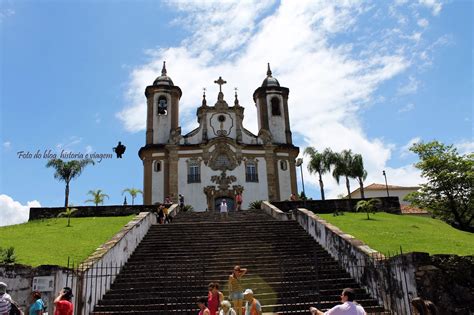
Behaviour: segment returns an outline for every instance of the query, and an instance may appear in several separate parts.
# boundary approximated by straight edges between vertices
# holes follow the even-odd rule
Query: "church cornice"
[[[171,86],[163,84],[160,84],[156,85],[151,85],[146,87],[145,91],[145,95],[147,98],[152,95],[158,92],[167,92],[172,94],[176,94],[178,97],[178,99],[180,99],[182,95],[182,93],[181,89],[177,86]]]
[[[269,87],[263,87],[263,86],[256,89],[253,94],[253,99],[255,103],[257,99],[257,98],[265,95],[269,92],[276,92],[276,94],[282,94],[283,97],[288,97],[289,93],[289,89],[290,88],[273,86]]]

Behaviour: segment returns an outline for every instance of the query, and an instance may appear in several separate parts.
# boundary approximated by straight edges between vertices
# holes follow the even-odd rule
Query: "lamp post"
[[[385,179],[385,184],[387,193],[387,197],[390,197],[389,192],[387,181],[387,178],[385,170],[383,170],[383,175]]]
[[[306,199],[306,197],[304,183],[302,168],[303,160],[302,158],[298,158],[296,161],[295,165],[298,167],[300,167],[301,176],[302,186],[303,193]]]

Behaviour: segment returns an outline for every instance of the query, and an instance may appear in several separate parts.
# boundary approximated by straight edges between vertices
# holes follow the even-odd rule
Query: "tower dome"
[[[161,76],[157,77],[153,83],[153,85],[163,85],[174,86],[173,82],[169,76],[167,76],[167,72],[165,64],[165,61],[163,61],[163,66],[161,74]]]
[[[270,64],[268,62],[267,76],[264,80],[262,84],[262,87],[272,87],[272,86],[276,87],[280,87],[280,85],[277,79],[273,77],[272,78],[272,73],[270,68]]]

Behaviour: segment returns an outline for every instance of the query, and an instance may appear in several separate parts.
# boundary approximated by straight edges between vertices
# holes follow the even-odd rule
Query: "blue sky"
[[[64,203],[64,184],[53,179],[53,170],[45,168],[46,159],[23,159],[18,157],[18,151],[52,150],[57,153],[64,150],[80,153],[109,153],[119,140],[128,147],[123,159],[108,159],[89,167],[71,185],[70,201],[75,205],[83,204],[90,189],[101,189],[111,196],[105,204],[119,204],[123,201],[122,190],[131,187],[142,188],[142,164],[136,152],[144,143],[145,104],[144,90],[160,73],[162,61],[167,60],[168,73],[183,92],[180,121],[184,134],[196,126],[195,112],[201,101],[202,88],[207,87],[209,101],[217,97],[218,88],[212,81],[221,75],[229,82],[223,89],[227,99],[231,101],[234,87],[238,87],[240,103],[245,107],[245,126],[256,133],[255,107],[251,95],[265,77],[267,61],[271,63],[274,76],[290,90],[290,119],[295,142],[302,150],[309,144],[321,150],[329,146],[336,151],[348,148],[363,155],[369,173],[367,184],[384,181],[381,172],[386,169],[389,183],[396,185],[416,185],[422,180],[413,165],[417,158],[407,150],[411,142],[437,140],[457,146],[461,152],[473,152],[473,2],[428,0],[410,1],[244,1],[240,2],[182,1],[18,1],[0,0],[0,122],[1,126],[0,143],[0,226],[25,221],[29,205],[60,206]],[[319,189],[315,177],[305,173],[305,184],[308,195],[319,199]],[[327,174],[325,181],[329,196],[336,196],[345,191]]]

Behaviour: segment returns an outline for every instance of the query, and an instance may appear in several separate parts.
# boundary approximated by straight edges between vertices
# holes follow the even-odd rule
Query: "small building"
[[[297,194],[295,161],[300,149],[293,145],[290,127],[288,99],[289,89],[281,86],[277,79],[273,77],[269,64],[266,77],[253,94],[253,102],[257,109],[258,127],[258,134],[254,134],[244,127],[244,107],[240,104],[236,90],[232,104],[226,102],[221,86],[227,82],[220,77],[214,82],[220,86],[215,105],[209,105],[204,91],[202,100],[197,101],[202,104],[195,109],[199,126],[188,133],[182,134],[179,118],[179,104],[182,93],[167,74],[164,63],[162,73],[145,91],[147,102],[146,144],[138,151],[144,167],[144,204],[148,205],[163,201],[167,197],[176,202],[180,193],[184,196],[185,202],[198,211],[215,210],[222,201],[226,200],[229,209],[234,209],[236,195],[240,193],[243,198],[242,208],[247,208],[250,202],[261,200],[279,201],[287,199],[292,193]]]

